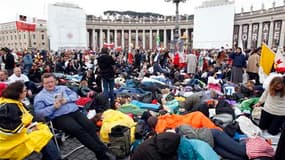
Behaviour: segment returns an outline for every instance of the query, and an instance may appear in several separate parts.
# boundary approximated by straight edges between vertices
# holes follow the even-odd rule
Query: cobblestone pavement
[[[71,154],[68,158],[68,160],[96,160],[96,157],[94,153],[85,147],[82,148]],[[61,151],[63,155],[67,153],[77,147],[81,145],[81,144],[77,139],[73,138],[66,140],[61,147]],[[41,154],[39,153],[33,153],[33,154],[25,159],[26,160],[41,160]]]
[[[74,152],[69,156],[66,158],[69,160],[96,160],[96,157],[94,153],[90,150],[85,147],[84,147]],[[71,138],[64,141],[64,142],[62,146],[61,145],[61,149],[62,155],[63,155],[76,148],[77,147],[81,146],[81,143],[75,138]],[[39,153],[33,153],[33,154],[26,158],[25,160],[41,160],[41,154]],[[127,157],[119,160],[128,160],[131,158]]]

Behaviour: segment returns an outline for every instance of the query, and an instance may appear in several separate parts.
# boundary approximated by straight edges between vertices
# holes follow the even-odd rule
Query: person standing
[[[258,74],[259,68],[260,54],[259,56],[260,49],[256,49],[256,51],[255,49],[249,57],[248,60],[247,68],[246,70],[248,74],[249,78],[249,80],[255,80],[256,84],[259,84],[259,76]]]
[[[6,69],[8,73],[8,77],[9,76],[13,74],[13,70],[15,66],[15,61],[14,57],[11,52],[9,48],[5,47],[0,50],[3,52],[2,60],[5,64],[5,69]]]
[[[103,92],[106,98],[110,98],[110,104],[113,104],[114,102],[114,86],[115,68],[115,62],[112,56],[109,55],[108,48],[102,48],[100,55],[97,59],[97,63],[99,67],[99,73],[102,79],[103,88]]]
[[[32,67],[33,63],[33,58],[31,54],[31,53],[26,50],[24,52],[23,62],[24,68],[23,72],[25,75],[29,75],[28,74]]]
[[[196,55],[195,55],[191,53],[186,56],[187,68],[187,73],[192,75],[196,73],[197,63],[198,61]]]
[[[233,60],[232,65],[231,76],[231,80],[232,82],[238,84],[236,83],[240,83],[244,80],[242,78],[243,72],[243,68],[246,68],[246,58],[244,54],[242,54],[242,51],[240,47],[237,48],[235,53],[232,53],[228,56]]]

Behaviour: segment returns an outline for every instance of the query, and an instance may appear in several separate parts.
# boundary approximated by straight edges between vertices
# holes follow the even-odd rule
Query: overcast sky
[[[29,16],[36,17],[42,19],[47,19],[47,5],[57,2],[69,2],[77,4],[85,10],[86,14],[92,14],[98,16],[103,15],[103,12],[107,10],[113,10],[124,11],[128,10],[142,12],[152,12],[161,14],[166,15],[175,15],[175,4],[168,2],[168,3],[163,0],[1,0],[0,19],[0,23],[15,21],[17,14],[23,14]],[[243,6],[245,11],[249,10],[251,5],[253,5],[255,9],[260,9],[263,2],[266,8],[272,7],[272,2],[275,1],[277,6],[282,5],[284,0],[235,0],[236,8],[236,12],[240,12],[240,8]],[[193,14],[194,8],[202,3],[203,0],[187,0],[186,3],[180,3],[179,8],[180,14]]]

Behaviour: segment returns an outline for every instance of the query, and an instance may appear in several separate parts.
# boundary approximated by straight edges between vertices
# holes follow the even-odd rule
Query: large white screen
[[[223,46],[231,46],[232,42],[233,33],[234,19],[234,10],[235,8],[233,3],[231,4],[212,6],[205,8],[196,8],[194,12],[194,23],[193,44],[193,48],[198,49],[206,49],[219,48]]]
[[[81,8],[75,8],[65,7],[61,6],[49,5],[48,10],[48,35],[50,39],[50,49],[54,50],[67,49],[85,49],[87,46],[87,40],[86,35],[87,37],[86,26],[86,16],[84,12]]]

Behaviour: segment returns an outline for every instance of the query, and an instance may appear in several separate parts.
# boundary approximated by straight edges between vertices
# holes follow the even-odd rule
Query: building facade
[[[104,43],[112,44],[113,42],[115,48],[120,47],[127,50],[134,48],[155,49],[157,46],[171,48],[171,43],[174,39],[174,31],[176,23],[175,16],[145,17],[110,16],[106,18],[98,17],[91,15],[87,15],[86,18],[87,39],[88,47],[92,49],[98,49],[103,47]],[[272,4],[272,8],[253,11],[253,7],[251,7],[251,11],[245,12],[237,13],[235,14],[233,31],[233,46],[239,46],[243,45],[243,48],[255,48],[260,46],[264,41],[270,48],[285,47],[285,0],[283,6],[275,7],[275,3]],[[43,49],[49,49],[49,41],[47,33],[47,21],[38,19],[35,32],[30,32],[17,31],[15,22],[4,23],[0,24],[0,47],[8,47],[14,49],[32,48]],[[194,15],[180,15],[178,20],[179,26],[179,32],[180,38],[184,40],[186,48],[191,48],[192,44]]]
[[[120,17],[109,17],[105,19],[89,15],[87,17],[87,22],[88,44],[89,48],[95,49],[102,48],[104,43],[114,43],[114,46],[129,49],[133,47],[137,48],[152,49],[158,46],[161,47],[165,47],[169,48],[171,43],[174,39],[175,17],[157,17],[127,18],[122,16]],[[243,12],[235,14],[233,32],[233,46],[239,46],[243,45],[243,48],[255,48],[261,45],[262,42],[266,43],[269,47],[275,48],[279,46],[284,47],[285,45],[285,4],[282,6],[276,7],[274,2],[272,8],[268,9],[263,9],[255,11],[254,12],[251,6],[251,11],[247,12]],[[186,42],[186,46],[191,47],[193,36],[193,29],[194,15],[184,16],[180,16],[179,20],[179,33],[181,38]]]
[[[12,22],[4,23],[0,24],[0,47],[7,47],[12,49],[19,50],[26,48],[47,49],[45,50],[49,49],[49,42],[47,34],[47,24],[46,20],[44,20],[38,19],[36,25],[36,31],[34,32],[22,31],[18,31],[16,28],[16,21]]]

